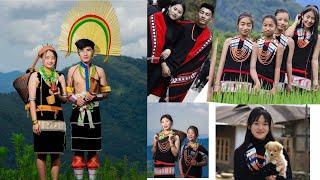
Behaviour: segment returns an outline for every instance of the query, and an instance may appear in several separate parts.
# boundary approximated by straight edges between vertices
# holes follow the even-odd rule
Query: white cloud
[[[60,35],[60,28],[66,14],[75,2],[69,1],[8,1],[0,3],[0,12],[2,12],[2,16],[0,16],[0,23],[4,26],[0,29],[0,33],[4,34],[0,43],[0,47],[3,47],[2,51],[6,52],[5,58],[13,60],[6,62],[6,66],[0,66],[0,72],[5,72],[10,71],[14,68],[21,68],[21,71],[26,70],[22,67],[27,67],[29,64],[21,59],[29,59],[34,57],[33,50],[37,45],[48,43],[55,45],[57,44],[57,40]],[[116,0],[111,1],[116,11],[120,26],[122,45],[122,50],[121,54],[126,56],[139,57],[146,56],[147,43],[146,32],[146,2],[142,0],[126,1],[128,0]],[[19,67],[15,65],[19,63]]]

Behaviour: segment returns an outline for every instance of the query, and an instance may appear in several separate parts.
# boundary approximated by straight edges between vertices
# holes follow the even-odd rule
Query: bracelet
[[[38,120],[32,120],[32,124],[35,125],[38,123]]]
[[[74,95],[69,96],[68,100],[73,103],[75,104],[77,100],[77,96],[73,94]]]
[[[36,99],[36,97],[29,97],[29,101],[35,101]]]

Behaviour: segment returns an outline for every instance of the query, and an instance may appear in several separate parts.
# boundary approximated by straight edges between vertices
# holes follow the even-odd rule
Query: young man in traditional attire
[[[107,97],[107,96],[111,91],[111,89],[107,82],[105,73],[103,69],[93,64],[92,62],[95,44],[90,39],[80,39],[75,44],[78,50],[78,54],[81,61],[80,63],[71,67],[68,72],[67,87],[67,91],[69,99],[73,104],[73,111],[70,119],[72,135],[71,140],[71,149],[74,153],[72,164],[76,178],[81,180],[83,177],[83,171],[86,166],[89,172],[89,179],[95,179],[96,174],[96,170],[99,166],[98,152],[101,151],[101,122],[99,106],[99,101]],[[87,158],[85,161],[85,152],[87,152]]]
[[[166,97],[166,92],[169,87],[169,102],[182,102],[190,87],[200,71],[202,65],[205,61],[211,49],[212,39],[211,33],[207,26],[213,19],[214,8],[211,4],[203,3],[200,7],[197,17],[196,22],[188,21],[180,22],[184,29],[184,33],[181,39],[177,42],[171,55],[168,59],[165,60],[165,63],[162,67],[162,71],[163,78],[161,82],[157,87],[151,90],[151,94],[162,98]]]

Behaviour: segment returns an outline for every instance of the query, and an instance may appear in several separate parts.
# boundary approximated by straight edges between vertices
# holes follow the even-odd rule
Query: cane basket
[[[33,71],[30,71],[20,76],[16,79],[14,80],[13,85],[16,90],[21,98],[22,98],[23,101],[26,105],[28,102],[29,94],[28,89],[28,85],[29,79]]]
[[[29,96],[28,85],[29,79],[32,73],[35,72],[35,66],[38,61],[39,57],[38,55],[34,60],[31,66],[26,72],[26,73],[20,76],[16,79],[15,79],[13,83],[13,87],[15,88],[19,95],[22,99],[25,104],[27,104],[29,100],[28,101]]]

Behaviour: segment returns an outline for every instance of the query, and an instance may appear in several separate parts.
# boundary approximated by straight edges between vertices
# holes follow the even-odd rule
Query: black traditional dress
[[[284,51],[281,65],[280,73],[280,76],[279,83],[285,84],[283,83],[288,83],[287,70],[287,60],[289,52],[288,37],[284,36],[286,35],[280,34],[282,35],[274,37],[278,40],[278,42],[284,47]]]
[[[170,69],[171,73],[171,77],[162,79],[164,83],[159,84],[155,89],[158,94],[165,95],[165,94],[169,86],[169,101],[174,102],[179,102],[183,101],[184,97],[186,96],[187,92],[200,71],[201,67],[207,58],[211,49],[212,39],[211,33],[208,28],[209,27],[203,28],[199,27],[196,23],[189,21],[184,21],[179,23],[185,28],[181,37],[177,42],[173,50],[173,52],[166,61]]]
[[[148,59],[148,74],[147,79],[148,91],[148,95],[151,93],[160,96],[157,92],[152,90],[161,82],[162,72],[161,63],[165,61],[164,59],[160,58],[162,52],[166,49],[170,49],[173,54],[175,44],[180,37],[183,29],[177,22],[171,19],[168,15],[161,12],[158,12],[153,14],[148,17],[148,47],[147,51],[148,51],[147,55]]]
[[[175,177],[175,165],[176,157],[172,154],[170,144],[168,138],[169,140],[169,136],[157,141],[156,151],[154,155],[154,177],[159,177],[164,178]]]
[[[256,69],[260,83],[261,83],[261,88],[265,90],[271,90],[273,87],[275,71],[276,62],[277,44],[276,45],[277,41],[273,41],[267,42],[263,39],[259,39],[258,42],[259,49],[258,52],[258,59],[256,65]]]
[[[191,164],[191,160],[195,158],[196,162],[202,162],[203,160],[207,160],[208,152],[202,145],[199,145],[196,150],[186,144],[182,147],[182,148],[180,156],[181,160],[182,172],[183,170],[184,177],[193,178],[201,178],[202,176],[202,167],[200,166],[192,166]]]
[[[235,92],[241,90],[245,90],[249,92],[252,86],[252,80],[250,74],[250,63],[252,52],[253,46],[253,42],[247,39],[243,40],[239,37],[233,37],[228,48],[228,49],[221,79],[221,91],[226,92]]]
[[[316,39],[312,38],[312,35],[307,36],[304,31],[303,28],[297,28],[294,33],[293,39],[295,43],[295,47],[292,62],[293,85],[297,87],[302,89],[311,90],[312,67],[312,63],[311,62],[313,53],[316,43]]]
[[[40,82],[36,90],[36,101],[37,111],[36,109],[37,118],[41,131],[40,135],[34,134],[34,151],[39,154],[63,154],[65,147],[65,134],[66,128],[61,107],[61,102],[59,98],[54,98],[56,103],[52,104],[48,104],[46,97],[51,95],[49,92],[51,86],[48,85],[42,77],[40,73],[37,73],[37,77]],[[61,84],[57,79],[56,84],[62,90]]]

